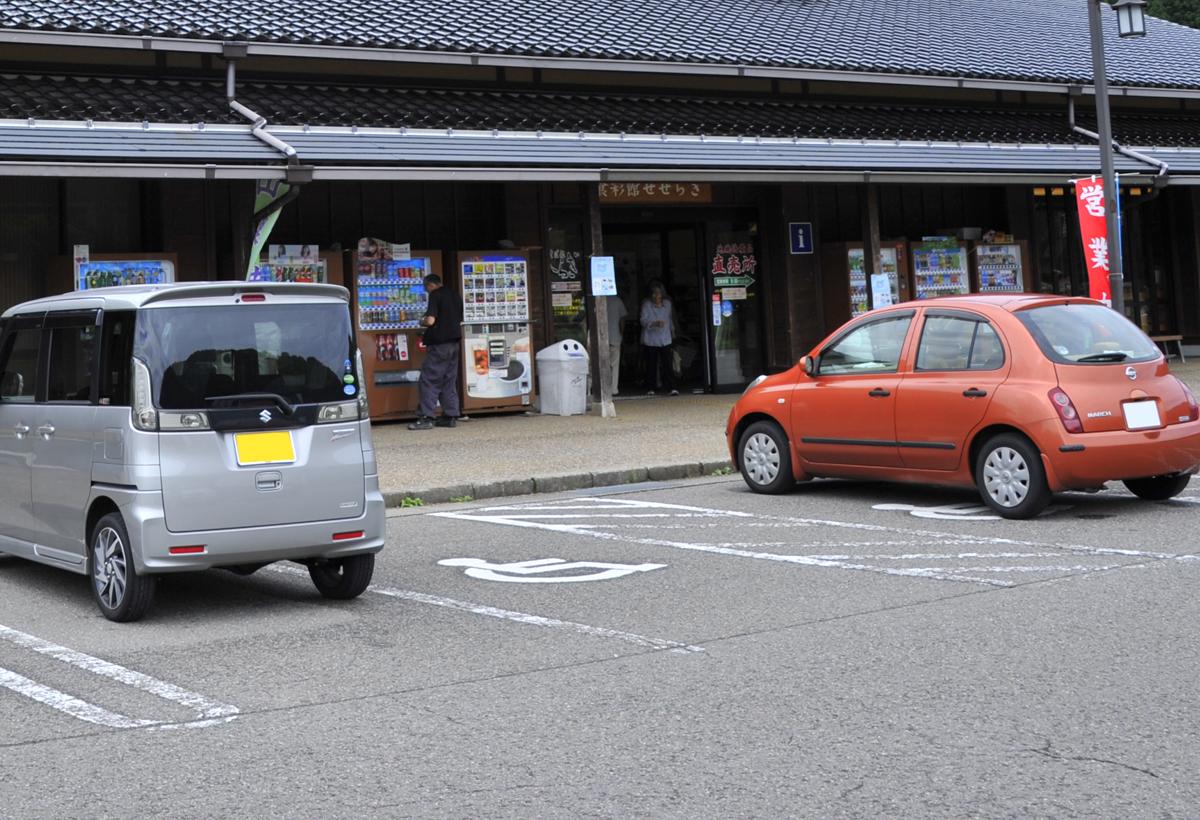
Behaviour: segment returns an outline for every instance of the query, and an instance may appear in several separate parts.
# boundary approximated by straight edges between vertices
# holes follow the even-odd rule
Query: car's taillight
[[[157,412],[153,406],[151,380],[148,368],[139,358],[133,357],[131,361],[132,398],[131,409],[133,426],[137,429],[150,432],[157,431],[159,426]]]
[[[1080,417],[1069,396],[1057,386],[1049,391],[1048,395],[1066,430],[1071,433],[1083,433],[1083,426]]]
[[[1194,421],[1200,419],[1200,404],[1198,404],[1196,396],[1186,383],[1177,377],[1175,377],[1180,386],[1183,390],[1187,399],[1189,406],[1189,420]]]

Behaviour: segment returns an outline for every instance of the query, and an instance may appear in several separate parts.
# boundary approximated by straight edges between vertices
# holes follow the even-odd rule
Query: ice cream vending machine
[[[463,303],[463,408],[465,413],[513,410],[531,405],[534,386],[533,358],[531,351],[528,253],[517,250],[459,252],[458,265]]]
[[[992,293],[1019,292],[1031,290],[1029,279],[1030,267],[1028,261],[1028,243],[1022,239],[1008,241],[983,242],[972,245],[975,271],[975,290],[979,293]]]

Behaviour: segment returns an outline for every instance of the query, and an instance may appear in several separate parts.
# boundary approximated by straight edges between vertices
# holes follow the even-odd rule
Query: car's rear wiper
[[[281,396],[275,393],[265,392],[248,392],[245,393],[206,397],[205,401],[215,407],[231,407],[243,401],[258,400],[268,400],[274,403],[283,411],[285,415],[290,416],[294,414],[295,408]]]
[[[1125,360],[1129,357],[1127,353],[1116,351],[1102,353],[1092,354],[1079,358],[1076,362],[1120,362]]]

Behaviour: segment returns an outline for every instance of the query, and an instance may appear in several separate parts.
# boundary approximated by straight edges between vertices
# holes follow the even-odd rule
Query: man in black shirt
[[[453,291],[444,287],[438,274],[429,274],[424,279],[424,285],[429,295],[427,311],[420,323],[427,328],[424,335],[426,354],[419,379],[419,418],[407,427],[412,430],[430,429],[434,426],[455,427],[457,418],[461,415],[457,386],[460,362],[461,328],[463,309],[460,297]],[[435,421],[434,412],[440,400],[443,415]]]

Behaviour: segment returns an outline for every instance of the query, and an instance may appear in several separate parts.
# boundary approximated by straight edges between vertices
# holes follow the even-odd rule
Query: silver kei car
[[[222,567],[246,574],[280,560],[305,564],[317,589],[327,598],[353,598],[367,589],[385,536],[385,508],[379,487],[360,358],[352,336],[347,290],[329,285],[227,282],[105,288],[36,300],[8,309],[0,319],[0,551],[88,576],[99,610],[115,622],[139,619],[151,605],[157,574]]]

